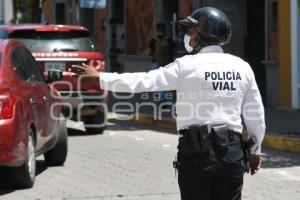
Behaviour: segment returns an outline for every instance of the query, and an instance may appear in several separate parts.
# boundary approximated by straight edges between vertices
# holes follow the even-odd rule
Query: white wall
[[[6,1],[2,0],[4,1],[4,22],[5,24],[9,24],[13,18],[13,4],[12,0],[4,0]]]
[[[292,107],[295,108],[300,108],[300,89],[299,87],[300,83],[300,79],[299,75],[300,71],[299,52],[300,54],[299,41],[300,40],[299,33],[300,35],[299,26],[299,0],[291,0],[291,55],[292,53],[291,58],[292,67],[291,65],[292,77]]]
[[[0,24],[3,24],[4,22],[4,0],[0,0]]]
[[[298,37],[297,35],[298,41],[298,57],[297,55],[298,59],[298,109],[300,106],[300,54],[299,56],[300,52],[300,0],[298,0],[298,29],[297,27],[298,33]]]

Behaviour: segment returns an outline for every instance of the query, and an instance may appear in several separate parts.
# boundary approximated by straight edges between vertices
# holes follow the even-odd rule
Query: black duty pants
[[[189,155],[184,155],[179,152],[178,155],[179,166],[178,169],[178,181],[182,200],[240,200],[242,191],[244,170],[242,164],[240,160],[217,159],[215,153],[211,151],[210,153]],[[240,144],[234,148],[230,151],[241,151]]]

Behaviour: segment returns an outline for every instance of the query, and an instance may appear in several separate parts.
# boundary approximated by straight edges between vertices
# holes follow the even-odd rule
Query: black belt
[[[203,154],[208,155],[213,151],[218,159],[228,158],[229,159],[236,160],[241,157],[241,150],[235,150],[239,148],[234,148],[238,145],[242,146],[242,134],[231,129],[227,125],[223,124],[219,125],[213,125],[212,127],[209,125],[204,125],[192,124],[186,129],[179,130],[179,134],[182,136],[179,139],[178,149],[180,154],[190,156],[196,154]],[[232,152],[236,152],[233,154]]]
[[[228,131],[230,132],[229,137],[229,142],[240,141],[242,140],[242,134],[231,129]],[[184,136],[187,134],[188,134],[188,129],[182,129],[178,131],[179,133],[179,135]]]

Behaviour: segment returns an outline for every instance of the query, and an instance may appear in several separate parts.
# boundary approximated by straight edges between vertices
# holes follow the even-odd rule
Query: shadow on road
[[[87,135],[89,134],[85,131],[75,129],[71,128],[68,128],[68,136],[82,136]]]
[[[132,121],[113,120],[109,120],[109,121],[107,124],[106,130],[119,131],[117,130],[126,131],[130,131],[145,130],[149,130],[167,133],[173,134],[177,134],[176,131],[168,129],[158,128],[147,125],[135,123]],[[86,136],[101,135],[101,133],[98,134],[92,133],[87,132],[77,128],[73,125],[72,127],[72,125],[68,127],[68,135],[72,137],[81,136]],[[75,124],[74,121],[73,124]]]
[[[263,160],[262,167],[265,168],[278,168],[289,167],[293,167],[297,166],[300,167],[300,155],[296,153],[287,152],[274,150],[268,149],[263,149],[263,153],[265,153],[263,156]]]
[[[9,167],[0,167],[0,196],[10,193],[14,192],[16,189],[16,188],[13,183],[13,180],[11,175],[11,171]],[[48,168],[47,165],[44,160],[37,160],[36,163],[37,168],[36,169],[36,176],[37,176],[42,173]]]
[[[172,134],[176,134],[178,133],[174,130],[167,129],[163,128],[159,128],[148,125],[141,124],[135,123],[131,121],[113,120],[108,121],[113,124],[106,129],[111,130],[116,130],[128,131],[133,130],[131,131],[144,130],[150,130],[160,132],[168,133]]]
[[[80,137],[89,136],[100,135],[103,133],[91,133],[81,130],[70,128],[68,128],[68,136],[75,137]]]

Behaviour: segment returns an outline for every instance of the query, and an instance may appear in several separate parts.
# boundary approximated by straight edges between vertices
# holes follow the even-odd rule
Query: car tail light
[[[0,119],[8,119],[13,117],[13,112],[15,104],[15,100],[13,98],[6,96],[0,96]]]
[[[95,67],[97,71],[99,71],[103,72],[105,69],[105,64],[104,60],[90,60],[89,64],[90,66],[94,66]]]

